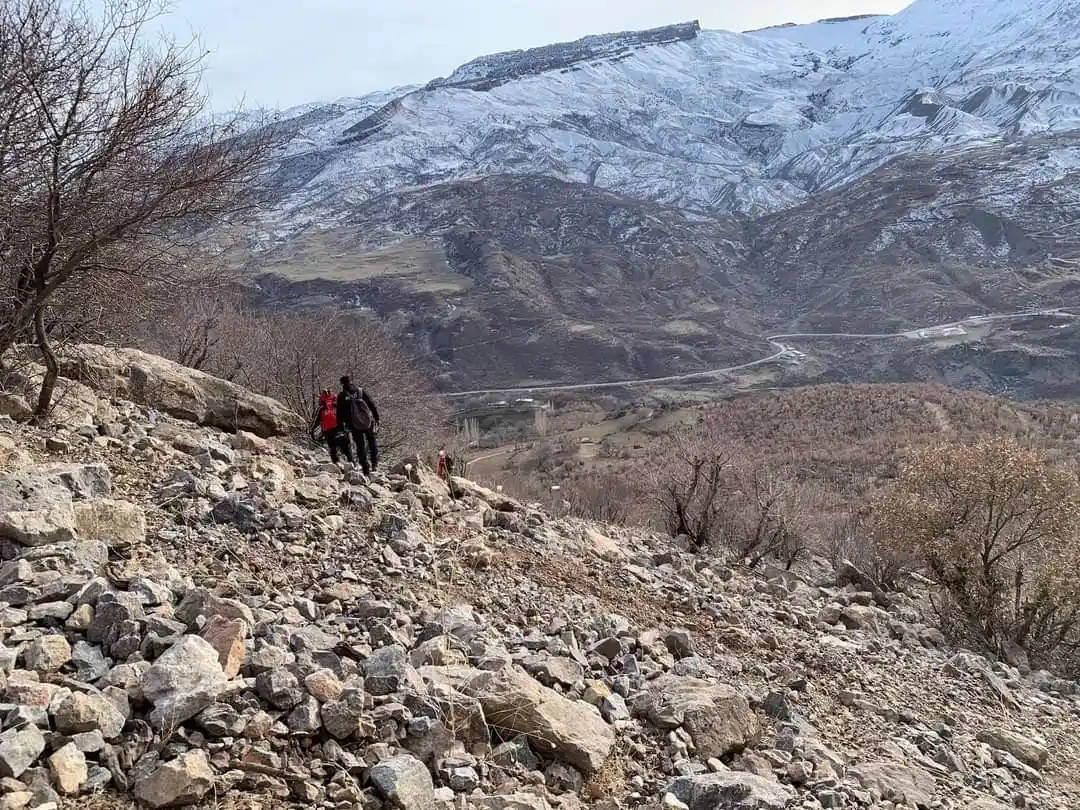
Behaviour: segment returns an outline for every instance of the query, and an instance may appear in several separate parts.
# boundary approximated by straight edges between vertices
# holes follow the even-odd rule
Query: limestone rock
[[[977,739],[993,748],[1007,752],[1026,765],[1036,770],[1041,770],[1046,766],[1049,756],[1049,751],[1043,746],[1021,735],[1001,729],[990,729],[978,733]]]
[[[423,763],[412,756],[404,755],[385,760],[372,767],[369,776],[371,782],[383,797],[395,807],[405,810],[426,810],[434,805],[435,799],[434,786],[430,773]]]
[[[146,534],[146,519],[143,510],[135,504],[126,501],[103,499],[95,500],[74,503],[76,525],[81,538],[103,542],[111,549],[122,552],[144,543]]]
[[[877,790],[886,799],[903,802],[919,808],[927,808],[931,806],[936,789],[935,779],[922,768],[901,765],[893,762],[874,762],[853,766],[849,771],[864,788]]]
[[[652,682],[638,709],[655,726],[662,729],[684,728],[691,736],[701,759],[720,758],[759,743],[762,735],[761,723],[750,707],[746,699],[730,686],[672,675],[664,675]]]
[[[200,634],[218,653],[219,662],[226,678],[231,679],[238,675],[244,660],[245,650],[245,638],[249,629],[243,619],[228,619],[216,614],[204,627]]]
[[[47,635],[33,641],[29,644],[24,652],[24,660],[28,668],[40,672],[55,672],[59,670],[72,659],[72,649],[65,636],[55,635]]]
[[[503,732],[508,731],[526,735],[537,749],[553,755],[589,775],[599,770],[609,756],[615,741],[614,733],[595,707],[582,701],[573,701],[542,685],[527,675],[511,667],[494,672],[484,672],[471,677],[464,685],[464,692],[478,699],[490,726]]]
[[[133,349],[84,344],[70,348],[61,359],[61,374],[72,379],[93,379],[96,388],[107,394],[158,409],[176,418],[233,431],[245,430],[259,437],[281,435],[303,429],[303,420],[275,400],[251,392],[235,384],[156,356]]]
[[[134,796],[152,808],[169,808],[182,807],[197,804],[214,786],[214,772],[203,749],[196,749],[187,752],[172,761],[159,765],[153,772],[137,780],[134,785]]]
[[[88,779],[88,766],[84,753],[73,743],[69,743],[56,751],[48,760],[49,770],[56,788],[62,795],[73,796],[78,794]]]
[[[142,691],[146,699],[155,705],[149,720],[154,727],[159,728],[182,722],[196,715],[215,701],[226,683],[225,675],[219,662],[218,652],[205,639],[188,634],[167,650],[148,670],[142,680]]]
[[[112,740],[119,737],[126,722],[126,717],[112,702],[102,695],[79,692],[75,692],[66,698],[57,708],[55,716],[56,730],[67,736],[99,730],[106,739]]]

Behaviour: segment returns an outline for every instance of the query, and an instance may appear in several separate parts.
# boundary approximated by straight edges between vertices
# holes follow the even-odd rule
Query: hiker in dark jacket
[[[336,410],[339,424],[345,426],[355,441],[357,457],[365,474],[368,475],[377,470],[379,458],[376,435],[380,420],[378,410],[375,404],[364,390],[352,384],[348,375],[340,379],[342,389],[337,398]],[[368,459],[370,453],[370,464]]]

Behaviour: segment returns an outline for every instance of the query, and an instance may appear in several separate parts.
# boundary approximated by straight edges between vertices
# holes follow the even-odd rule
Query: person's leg
[[[330,456],[332,464],[337,464],[339,459],[338,444],[335,436],[331,435],[326,437]]]
[[[373,471],[377,470],[380,458],[375,432],[370,430],[365,432],[365,437],[370,454],[371,464],[371,468]]]
[[[356,444],[356,451],[357,459],[360,464],[365,475],[369,475],[371,470],[365,446],[365,432],[358,430],[351,431]]]

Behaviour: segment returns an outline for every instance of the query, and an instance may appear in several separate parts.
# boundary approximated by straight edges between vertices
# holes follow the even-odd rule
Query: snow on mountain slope
[[[919,0],[898,15],[777,28],[746,34],[699,30],[696,24],[589,38],[568,44],[481,58],[423,87],[300,110],[274,181],[279,203],[266,213],[266,225],[281,238],[308,225],[330,225],[344,220],[351,208],[387,191],[498,173],[540,174],[615,190],[622,194],[709,213],[735,212],[758,214],[797,205],[815,193],[841,186],[904,153],[924,153],[1026,133],[1059,132],[1080,128],[1080,0]]]

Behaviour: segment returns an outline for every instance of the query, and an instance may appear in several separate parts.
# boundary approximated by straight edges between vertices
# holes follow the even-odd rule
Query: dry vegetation
[[[957,641],[1001,652],[1009,648],[1025,650],[1037,664],[1072,670],[1080,637],[1080,589],[1075,573],[1080,563],[1080,496],[1076,462],[1080,436],[1080,411],[1061,403],[1020,404],[981,394],[923,385],[832,385],[748,395],[714,406],[694,408],[692,424],[651,434],[641,423],[629,442],[612,433],[584,460],[575,442],[556,437],[545,440],[547,451],[532,459],[531,495],[542,496],[554,482],[561,507],[584,517],[617,518],[683,537],[687,546],[722,554],[753,567],[768,559],[790,566],[801,555],[812,553],[855,564],[884,589],[908,587],[915,572],[935,583],[934,604],[944,627]],[[663,413],[650,421],[664,423]]]

